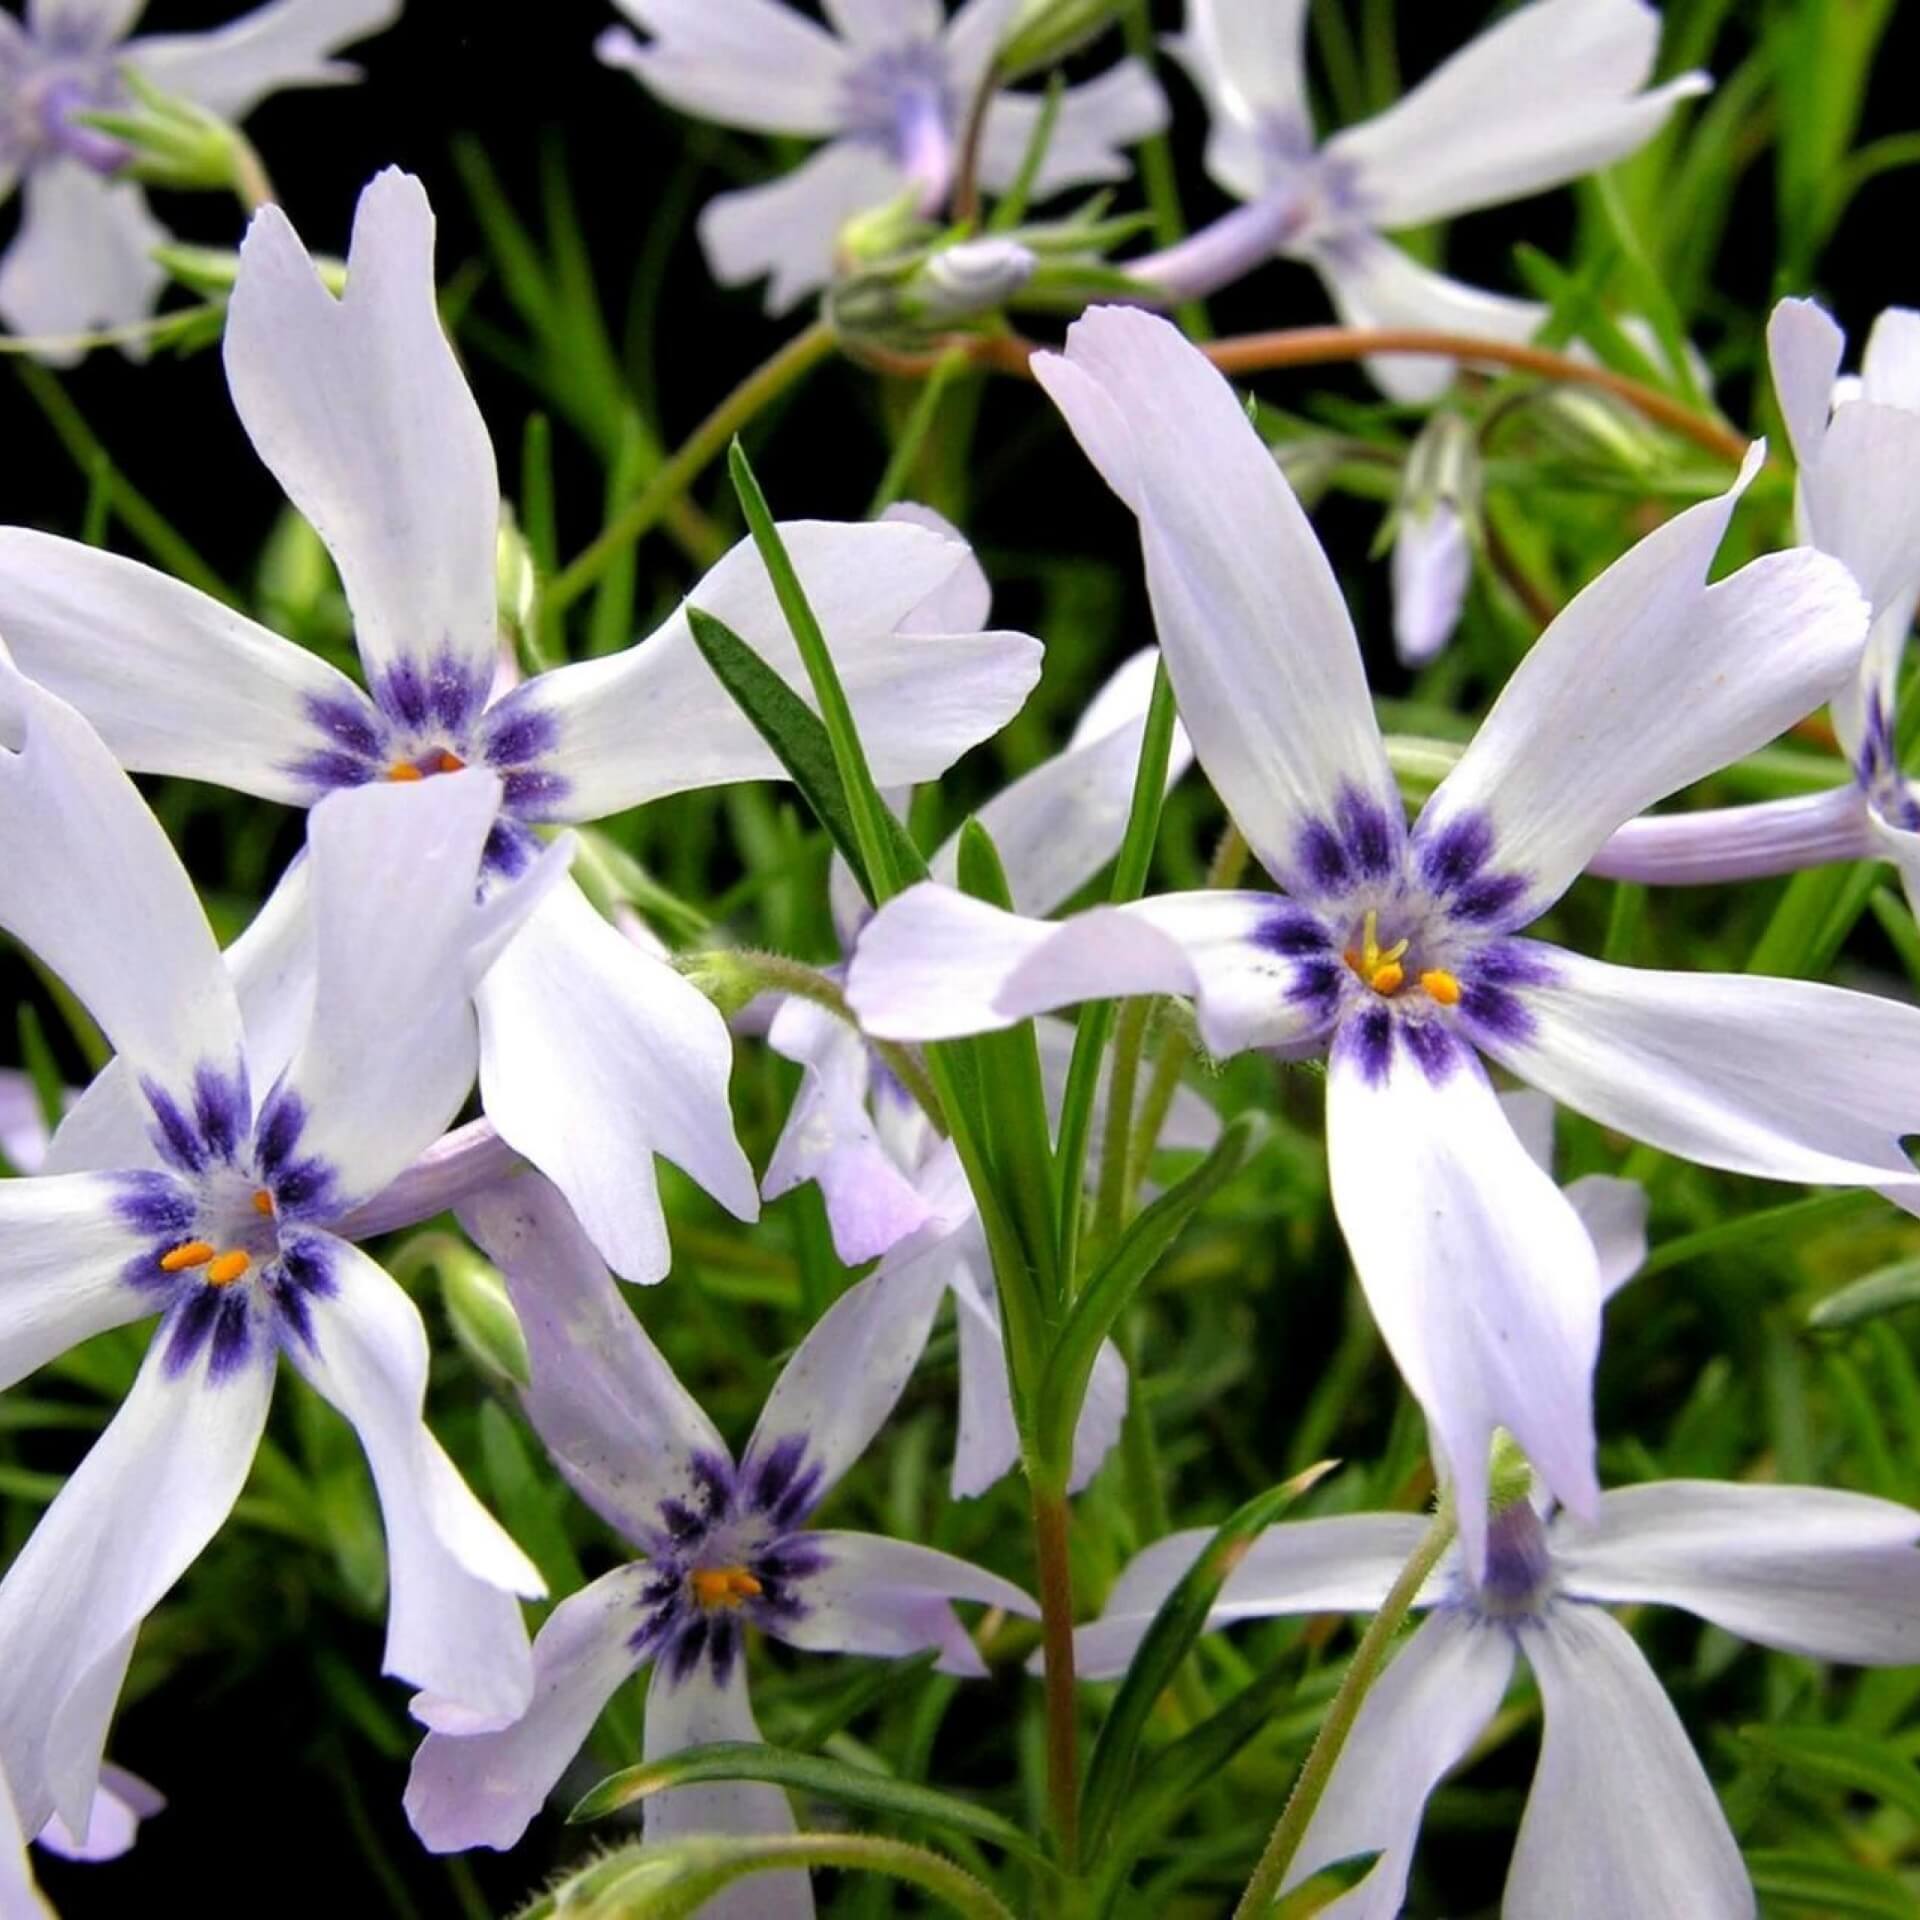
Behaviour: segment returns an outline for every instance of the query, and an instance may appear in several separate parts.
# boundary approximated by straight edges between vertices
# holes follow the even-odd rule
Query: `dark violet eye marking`
[[[553,818],[571,790],[571,783],[563,776],[537,768],[516,768],[502,775],[502,803],[518,817],[528,820],[544,820]]]
[[[113,1203],[116,1214],[133,1231],[161,1240],[176,1240],[184,1236],[196,1216],[193,1197],[176,1179],[159,1171],[133,1171],[110,1176],[116,1189]]]
[[[1334,829],[1322,821],[1312,820],[1302,827],[1298,839],[1298,859],[1313,892],[1337,893],[1345,890],[1352,883],[1352,872],[1347,851]]]
[[[1394,868],[1399,838],[1397,819],[1354,787],[1343,787],[1336,804],[1336,817],[1343,846],[1354,871],[1363,878],[1382,879]]]
[[[1342,983],[1341,964],[1330,958],[1307,961],[1298,966],[1285,996],[1292,1003],[1330,1009],[1338,999]]]
[[[1383,1085],[1390,1071],[1394,1025],[1393,1016],[1384,1005],[1367,1006],[1342,1027],[1335,1046],[1351,1061],[1364,1083],[1371,1087]]]
[[[509,694],[488,713],[482,727],[483,755],[489,765],[503,771],[531,762],[556,746],[561,729],[556,715],[538,705],[538,689],[531,683]]]
[[[1437,830],[1420,839],[1418,850],[1421,875],[1433,892],[1445,894],[1455,891],[1479,872],[1491,856],[1494,840],[1491,821],[1481,812],[1470,810],[1449,817]]]
[[[1270,952],[1290,957],[1329,952],[1332,946],[1331,936],[1316,916],[1291,905],[1276,905],[1272,913],[1262,921],[1253,934],[1254,943]]]
[[[249,1092],[244,1068],[238,1069],[230,1076],[224,1076],[207,1064],[197,1067],[194,1082],[194,1116],[199,1135],[209,1154],[231,1164],[251,1114]]]
[[[491,827],[482,852],[481,865],[482,878],[515,879],[531,865],[539,850],[540,843],[535,836],[512,820],[499,817]]]
[[[1525,896],[1531,886],[1527,876],[1516,872],[1505,872],[1490,875],[1463,888],[1449,903],[1449,910],[1455,918],[1478,924],[1492,923],[1506,917]]]
[[[383,737],[375,716],[359,701],[342,696],[308,695],[303,702],[304,711],[309,719],[342,754],[367,763],[370,769],[378,764],[384,756]]]
[[[369,784],[381,771],[376,763],[362,761],[342,751],[314,753],[290,765],[287,770],[292,777],[315,789],[326,792]]]
[[[1437,1086],[1450,1076],[1459,1060],[1458,1044],[1446,1028],[1436,1022],[1410,1019],[1400,1022],[1400,1036],[1408,1052],[1425,1074],[1429,1082]]]

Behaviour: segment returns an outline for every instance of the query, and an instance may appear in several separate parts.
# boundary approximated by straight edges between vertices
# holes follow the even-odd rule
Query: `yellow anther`
[[[214,1258],[216,1249],[209,1243],[195,1240],[180,1244],[160,1257],[159,1264],[163,1271],[173,1273],[204,1265]]]
[[[385,778],[391,782],[415,782],[424,778],[422,771],[412,763],[402,760],[396,760],[387,767]]]
[[[270,1216],[274,1209],[273,1199],[269,1191],[263,1188],[255,1191],[251,1197],[251,1202],[256,1212],[264,1216]]]
[[[742,1566],[720,1568],[701,1568],[691,1571],[690,1580],[696,1600],[706,1610],[737,1608],[744,1600],[759,1596],[763,1590],[760,1582]]]
[[[436,765],[441,773],[450,773],[464,769],[467,763],[458,755],[449,750],[441,750]]]
[[[243,1251],[231,1250],[216,1256],[206,1267],[206,1280],[216,1286],[226,1286],[240,1279],[248,1270],[250,1263],[249,1256]]]
[[[1420,984],[1432,999],[1441,1005],[1452,1006],[1459,1002],[1462,991],[1459,981],[1452,973],[1442,970],[1434,969],[1425,971],[1420,976]]]
[[[1396,992],[1404,982],[1405,976],[1404,969],[1395,961],[1389,960],[1374,969],[1369,978],[1368,984],[1377,995],[1390,996]]]

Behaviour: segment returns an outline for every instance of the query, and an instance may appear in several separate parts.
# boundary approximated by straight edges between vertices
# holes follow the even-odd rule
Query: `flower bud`
[[[910,306],[917,301],[921,314],[932,321],[947,321],[969,318],[1001,306],[1029,281],[1038,263],[1033,251],[1016,241],[1000,235],[961,242],[936,252],[907,286],[903,295]]]
[[[258,163],[239,130],[192,101],[166,94],[129,66],[120,76],[132,100],[128,110],[75,114],[72,121],[116,142],[123,152],[117,171],[147,183],[180,190],[239,190],[257,176]]]
[[[532,620],[537,590],[537,571],[530,546],[520,529],[511,505],[502,501],[496,547],[496,602],[502,635],[516,642]]]
[[[482,1370],[513,1385],[525,1387],[530,1381],[530,1361],[525,1337],[501,1273],[476,1254],[455,1247],[451,1241],[435,1260],[444,1308],[458,1343]]]
[[[752,956],[720,948],[710,948],[678,957],[676,964],[681,974],[715,1005],[725,1019],[732,1019],[766,988],[768,983]]]
[[[1440,653],[1456,628],[1471,575],[1473,535],[1481,484],[1479,455],[1472,428],[1457,413],[1439,412],[1415,442],[1406,462],[1396,522],[1391,570],[1396,648],[1400,661],[1411,668],[1425,665]]]
[[[999,52],[999,69],[1009,83],[1056,65],[1098,37],[1119,19],[1126,0],[1026,0],[1011,26]]]

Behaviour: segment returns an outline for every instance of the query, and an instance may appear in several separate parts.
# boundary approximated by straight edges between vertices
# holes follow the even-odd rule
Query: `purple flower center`
[[[115,108],[125,102],[125,92],[112,59],[96,53],[32,48],[15,83],[13,98],[0,119],[0,152],[26,164],[69,158],[105,176],[119,172],[131,157],[126,145],[76,119],[76,115]]]
[[[919,189],[919,211],[928,216],[938,211],[948,195],[955,163],[958,114],[941,49],[931,42],[914,42],[875,53],[851,72],[844,85],[843,124],[850,136],[879,146]]]

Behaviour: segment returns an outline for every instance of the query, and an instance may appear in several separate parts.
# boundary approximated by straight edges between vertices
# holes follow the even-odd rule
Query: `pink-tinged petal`
[[[1541,1689],[1545,1726],[1540,1761],[1521,1824],[1503,1904],[1506,1913],[1570,1920],[1614,1920],[1623,1915],[1686,1915],[1689,1920],[1748,1920],[1755,1910],[1753,1889],[1717,1798],[1659,1681],[1628,1634],[1603,1611],[1564,1602],[1520,1629],[1521,1643]]]
[[[995,795],[976,814],[1000,853],[1016,911],[1037,916],[1049,914],[1090,881],[1116,855],[1124,837],[1158,658],[1149,648],[1131,657],[1095,696],[1066,747]],[[1176,723],[1170,748],[1167,781],[1170,788],[1191,764],[1192,750],[1184,729]],[[944,844],[929,865],[934,878],[951,886],[957,880],[958,838]]]
[[[1521,198],[1600,169],[1638,149],[1657,133],[1679,99],[1709,90],[1708,76],[1690,72],[1647,94],[1639,91],[1651,74],[1659,43],[1660,15],[1640,0],[1533,0],[1480,35],[1384,112],[1331,138],[1325,146],[1327,161],[1349,171],[1370,224],[1390,231]]]
[[[164,1304],[164,1294],[143,1290],[143,1281],[162,1279],[153,1263],[157,1245],[175,1222],[178,1240],[190,1238],[193,1207],[189,1192],[163,1173],[143,1171],[120,1174],[85,1173],[0,1180],[0,1244],[6,1248],[5,1282],[0,1291],[0,1388],[12,1386],[42,1365],[95,1334],[147,1316]]]
[[[172,237],[151,214],[140,186],[130,181],[110,181],[81,163],[63,159],[30,170],[24,183],[21,223],[0,259],[0,319],[15,335],[49,342],[36,356],[52,365],[70,365],[83,357],[88,347],[75,336],[134,324],[147,318],[167,277],[151,256]]]
[[[365,188],[356,211],[344,297],[330,294],[291,224],[276,205],[256,213],[244,241],[226,326],[224,360],[235,407],[259,455],[327,546],[340,570],[371,687],[384,712],[408,728],[439,727],[456,736],[478,714],[491,685],[497,648],[495,560],[500,492],[488,433],[440,322],[434,278],[434,215],[419,180],[390,168]]]
[[[679,1166],[742,1220],[757,1217],[758,1198],[752,1170],[736,1138],[728,1095],[733,1046],[722,1015],[683,976],[624,939],[569,882],[544,900],[479,987],[481,1093],[487,1114],[502,1137],[561,1187],[610,1265],[626,1279],[651,1284],[666,1273],[670,1254],[652,1163],[657,1152]]]
[[[118,1412],[55,1499],[0,1583],[0,1640],[10,1651],[0,1670],[0,1752],[22,1822],[35,1831],[57,1811],[75,1833],[87,1829],[107,1730],[137,1628],[221,1526],[245,1483],[266,1417],[274,1380],[271,1348],[258,1340],[238,1363],[204,1343],[180,1365],[164,1324]]]
[[[1128,179],[1133,169],[1128,150],[1165,129],[1168,117],[1167,101],[1147,65],[1125,58],[1091,81],[1067,89],[1061,96],[1053,132],[1031,191],[1041,199],[1075,186]],[[1041,95],[1001,93],[987,112],[980,153],[980,179],[991,191],[1005,191],[1017,178],[1042,113]]]
[[[1637,545],[1578,594],[1517,668],[1466,752],[1424,808],[1413,837],[1433,883],[1449,891],[1441,871],[1462,835],[1491,836],[1463,903],[1497,871],[1510,891],[1496,911],[1454,908],[1492,924],[1525,925],[1561,894],[1615,829],[1665,796],[1769,742],[1831,694],[1856,665],[1866,632],[1865,605],[1844,566],[1805,548],[1767,556],[1709,587],[1707,574],[1737,500],[1763,455],[1756,444],[1729,493],[1685,511]]]
[[[276,0],[205,34],[148,37],[132,42],[125,54],[133,68],[168,93],[189,100],[232,122],[240,120],[268,95],[290,88],[340,84],[360,79],[360,68],[330,58],[335,51],[385,30],[399,18],[404,0]]]
[[[1370,1612],[1377,1609],[1425,1533],[1427,1523],[1418,1515],[1364,1514],[1310,1520],[1272,1527],[1256,1539],[1228,1577],[1207,1619],[1207,1631],[1249,1620],[1321,1612]],[[1084,1679],[1114,1678],[1126,1670],[1160,1606],[1197,1560],[1214,1530],[1201,1527],[1165,1536],[1136,1555],[1121,1573],[1099,1618],[1075,1631],[1076,1672]]]
[[[127,558],[25,528],[0,528],[0,631],[21,670],[81,711],[127,770],[200,779],[272,800],[304,805],[339,780],[340,726],[373,738],[379,723],[366,697],[349,679],[317,657],[194,589]]]
[[[1862,396],[1870,402],[1920,411],[1920,311],[1898,307],[1886,309],[1878,316],[1870,332],[1861,363]]]
[[[652,39],[643,44],[623,28],[608,29],[595,44],[601,61],[631,72],[658,97],[694,117],[758,132],[821,136],[839,131],[844,115],[843,88],[854,63],[849,50],[818,24],[776,0],[614,0],[622,13]]]
[[[497,814],[500,782],[489,772],[470,770],[420,783],[375,785],[331,795],[310,816],[309,855],[314,976],[311,1023],[284,1076],[261,1109],[262,1159],[315,1160],[331,1174],[323,1189],[281,1207],[328,1219],[375,1194],[438,1137],[473,1086],[477,1035],[469,996],[499,941],[562,878],[570,848],[559,842],[532,872],[482,905],[475,902],[485,848]]]
[[[1594,1247],[1573,1208],[1514,1135],[1474,1053],[1448,1029],[1397,1021],[1382,1008],[1350,1018],[1336,1039],[1329,1070],[1327,1129],[1330,1180],[1335,1209],[1376,1322],[1427,1422],[1455,1487],[1468,1565],[1478,1568],[1484,1548],[1488,1455],[1496,1427],[1512,1432],[1548,1486],[1570,1506],[1589,1513],[1598,1497],[1591,1383],[1599,1341],[1602,1294]]]
[[[1286,1885],[1295,1886],[1336,1861],[1375,1851],[1382,1856],[1359,1886],[1321,1910],[1331,1920],[1393,1920],[1401,1911],[1425,1805],[1437,1785],[1464,1758],[1497,1711],[1512,1673],[1515,1646],[1505,1631],[1463,1612],[1442,1611],[1421,1626],[1368,1693],[1296,1855]],[[1544,1915],[1559,1909],[1510,1907],[1509,1914]]]
[[[524,1167],[522,1159],[483,1117],[455,1129],[438,1140],[378,1194],[331,1225],[344,1238],[363,1241],[424,1222],[492,1188]]]
[[[42,1828],[34,1843],[61,1857],[96,1864],[121,1857],[134,1847],[141,1823],[163,1811],[167,1804],[165,1796],[139,1777],[111,1764],[103,1766],[86,1830],[76,1838],[57,1814]],[[0,1893],[0,1917],[9,1914]]]
[[[70,706],[15,672],[0,647],[0,924],[71,987],[134,1070],[182,1108],[191,1109],[197,1073],[233,1074],[241,1057],[241,1021],[233,991],[190,879],[145,803],[100,740]]]
[[[1391,571],[1396,652],[1402,664],[1415,669],[1429,663],[1444,649],[1458,624],[1471,574],[1472,549],[1459,513],[1444,501],[1427,514],[1403,516],[1393,545]]]
[[[670,1501],[696,1507],[712,1461],[731,1467],[727,1448],[712,1423],[670,1369],[635,1317],[560,1192],[541,1175],[529,1171],[472,1198],[459,1209],[461,1223],[503,1272],[528,1345],[531,1378],[523,1399],[529,1417],[572,1486],[617,1530],[643,1548],[657,1541],[665,1524],[662,1510]]]
[[[406,1812],[415,1832],[431,1852],[446,1853],[481,1847],[505,1850],[516,1845],[589,1735],[610,1697],[648,1657],[632,1645],[645,1588],[656,1576],[644,1562],[618,1567],[558,1603],[533,1642],[533,1696],[524,1714],[506,1727],[466,1736],[431,1731],[415,1754],[405,1796]]]
[[[751,1486],[757,1473],[770,1473],[775,1484],[768,1495],[792,1506],[796,1516],[812,1510],[867,1448],[896,1405],[922,1353],[948,1280],[951,1237],[973,1217],[973,1203],[952,1148],[944,1146],[922,1187],[932,1209],[928,1223],[889,1252],[874,1273],[841,1295],[800,1343],[770,1392],[741,1463],[741,1484]]]
[[[970,1676],[984,1675],[986,1664],[952,1608],[953,1601],[974,1601],[1027,1618],[1038,1618],[1038,1607],[1019,1587],[969,1562],[914,1543],[861,1532],[818,1530],[806,1535],[808,1546],[824,1556],[824,1565],[807,1576],[801,1588],[802,1610],[767,1629],[789,1645],[812,1651],[898,1658],[938,1648],[940,1671]]]
[[[768,1042],[781,1056],[801,1063],[805,1074],[762,1181],[763,1196],[772,1201],[811,1179],[819,1185],[839,1258],[851,1267],[878,1257],[926,1223],[930,1208],[879,1137],[867,1103],[872,1075],[868,1044],[859,1032],[825,1009],[798,999],[782,1000],[768,1030]]]
[[[1564,1591],[1588,1600],[1625,1604],[1643,1602],[1684,1608],[1747,1640],[1824,1660],[1873,1665],[1908,1665],[1920,1660],[1920,1515],[1904,1505],[1836,1489],[1682,1481],[1652,1483],[1605,1493],[1592,1525],[1563,1514],[1553,1524],[1553,1559]]]
[[[364,1448],[378,1495],[386,1537],[389,1574],[388,1630],[382,1669],[424,1689],[413,1710],[427,1724],[457,1731],[507,1724],[526,1710],[533,1670],[517,1596],[540,1597],[546,1590],[535,1568],[478,1501],[422,1421],[429,1349],[418,1310],[395,1282],[364,1253],[333,1236],[317,1236],[327,1278],[304,1294],[304,1313],[283,1344],[303,1376],[353,1425]]]
[[[57,1914],[35,1883],[27,1851],[27,1838],[22,1830],[4,1772],[0,1768],[0,1920],[57,1920]]]
[[[935,777],[1016,714],[1039,675],[1041,646],[1028,636],[995,632],[936,635],[908,630],[920,607],[975,564],[966,543],[914,523],[793,522],[781,526],[782,537],[835,658],[875,778],[884,788]],[[649,638],[623,653],[538,675],[495,711],[495,718],[538,716],[556,736],[541,765],[565,783],[560,816],[593,820],[672,793],[746,780],[784,778],[784,769],[699,655],[683,607]],[[743,540],[698,583],[686,600],[730,627],[811,706],[813,696],[801,659],[757,552]]]
[[[1139,517],[1150,597],[1169,673],[1199,761],[1270,874],[1297,893],[1327,889],[1349,825],[1362,837],[1365,871],[1385,873],[1401,830],[1400,805],[1376,723],[1353,628],[1330,565],[1303,511],[1226,381],[1176,329],[1156,316],[1121,308],[1096,308],[1071,326],[1064,355],[1036,355],[1033,371],[1108,484]]]
[[[1699,1164],[1771,1179],[1833,1185],[1917,1185],[1914,1169],[1899,1141],[1920,1123],[1920,1009],[1819,983],[1747,975],[1689,974],[1619,967],[1534,943],[1510,943],[1530,983],[1513,989],[1498,1018],[1475,1027],[1478,1042],[1506,1068],[1574,1110]]]
[[[1810,299],[1785,299],[1776,304],[1767,323],[1767,340],[1773,384],[1795,458],[1803,466],[1816,460],[1824,441],[1844,348],[1844,333],[1822,307]]]
[[[1306,0],[1188,0],[1184,35],[1168,43],[1202,94],[1212,121],[1205,155],[1208,173],[1225,192],[1244,200],[1254,200],[1267,184],[1271,164],[1270,133],[1289,135],[1291,147],[1309,146],[1312,132],[1305,73]]]
[[[855,216],[889,205],[908,189],[906,176],[885,152],[866,142],[836,139],[785,175],[764,184],[720,194],[706,204],[697,221],[698,236],[716,282],[735,287],[767,278],[766,312],[780,316],[833,279],[840,232]]]
[[[48,1149],[50,1136],[34,1081],[22,1070],[0,1069],[0,1154],[15,1174],[29,1175],[40,1171]]]
[[[720,1742],[748,1742],[762,1739],[749,1702],[744,1662],[732,1661],[723,1682],[714,1681],[711,1661],[698,1661],[684,1678],[675,1679],[665,1667],[656,1666],[647,1694],[643,1758],[654,1763],[686,1748]],[[743,1838],[793,1833],[794,1818],[783,1790],[742,1781],[680,1788],[649,1797],[644,1804],[644,1834],[649,1843],[664,1844],[686,1835],[731,1835]],[[700,1920],[813,1920],[814,1908],[808,1877],[804,1871],[756,1874],[700,1906]]]

